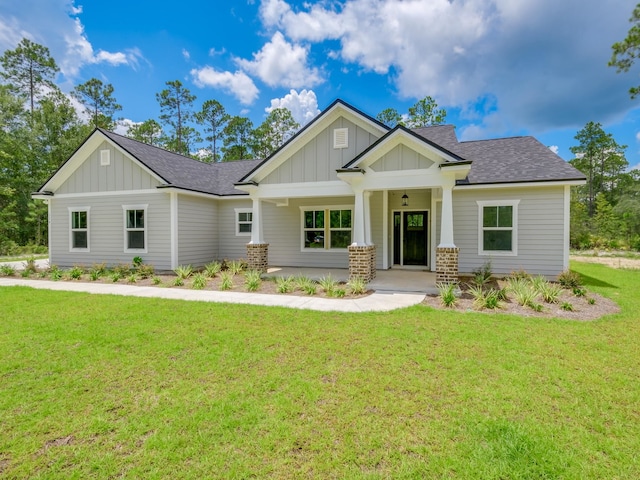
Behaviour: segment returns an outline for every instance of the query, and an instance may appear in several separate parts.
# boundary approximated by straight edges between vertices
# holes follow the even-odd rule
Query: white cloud
[[[190,52],[187,50],[183,48],[182,51],[182,55],[185,60],[189,61],[190,59]]]
[[[316,94],[311,90],[304,89],[299,92],[292,89],[288,94],[281,98],[272,99],[270,107],[265,108],[266,113],[270,113],[273,109],[280,108],[286,108],[290,110],[294,119],[302,126],[306,124],[319,114],[318,104]]]
[[[266,43],[261,50],[253,55],[253,60],[236,59],[237,65],[252,74],[257,76],[268,85],[272,87],[281,86],[289,88],[312,87],[323,81],[318,69],[308,67],[308,48],[287,42],[281,32],[276,32],[272,37],[270,42]]]
[[[58,64],[63,75],[68,79],[75,78],[84,65],[101,63],[117,66],[126,65],[136,69],[143,56],[138,49],[133,48],[120,52],[113,52],[101,49],[95,51],[84,31],[84,27],[79,16],[82,12],[82,6],[76,6],[74,0],[23,0],[12,2],[3,2],[0,23],[0,51],[14,48],[23,37],[48,47],[52,56]]]
[[[551,151],[557,155],[559,154],[559,146],[555,145],[548,146]]]
[[[202,88],[206,86],[215,88],[219,88],[233,95],[243,104],[248,105],[254,102],[258,96],[259,92],[252,79],[243,72],[239,71],[232,73],[228,71],[219,71],[209,66],[198,69],[192,69],[190,73],[194,82],[197,86]]]
[[[130,119],[126,118],[122,118],[117,121],[116,126],[114,132],[121,135],[125,136],[128,132],[131,127],[139,124],[142,122],[136,122]]]
[[[215,48],[211,48],[209,51],[209,56],[213,56],[222,55],[226,53],[226,49],[224,48],[219,49],[221,50],[216,50]]]
[[[283,32],[286,37],[296,42],[319,43],[327,50],[336,51],[333,43],[323,44],[326,40],[339,41],[338,59],[346,64],[353,63],[367,71],[390,76],[402,98],[418,98],[431,94],[441,104],[464,108],[487,96],[495,96],[499,108],[491,115],[503,118],[491,120],[494,125],[517,125],[533,129],[582,125],[597,111],[602,121],[632,107],[626,92],[635,72],[640,71],[640,65],[627,75],[618,75],[606,65],[611,53],[610,46],[623,37],[630,25],[627,20],[637,2],[622,0],[615,5],[597,0],[467,0],[345,0],[341,2],[320,1],[297,6],[284,0],[263,0],[260,9],[261,20],[266,27]],[[484,121],[478,128],[489,134],[493,131]]]

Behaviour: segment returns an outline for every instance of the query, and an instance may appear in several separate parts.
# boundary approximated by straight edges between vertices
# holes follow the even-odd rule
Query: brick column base
[[[246,245],[247,249],[247,260],[248,268],[252,270],[256,270],[266,274],[268,266],[268,248],[269,244],[252,244],[250,243]]]
[[[450,284],[452,283],[457,284],[459,281],[458,272],[459,274],[459,248],[455,247],[436,247],[436,283]]]
[[[375,245],[370,245],[366,246],[348,246],[349,258],[349,272],[350,278],[358,277],[363,279],[368,282],[372,280],[376,277],[376,249]]]

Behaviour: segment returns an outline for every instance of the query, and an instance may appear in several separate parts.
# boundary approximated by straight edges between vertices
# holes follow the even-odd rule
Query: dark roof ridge
[[[460,141],[458,142],[461,143],[484,142],[492,141],[507,140],[524,139],[528,138],[537,140],[538,142],[537,138],[531,135],[518,135],[516,136],[500,137],[485,139],[466,140]]]

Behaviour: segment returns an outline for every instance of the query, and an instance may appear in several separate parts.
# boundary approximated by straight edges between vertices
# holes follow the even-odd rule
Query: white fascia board
[[[421,141],[403,130],[397,130],[379,143],[356,163],[350,166],[351,168],[360,167],[367,167],[391,151],[399,145],[403,145],[432,160],[437,164],[448,162],[458,162],[459,159],[450,155],[443,151],[438,149],[427,143]]]
[[[255,195],[261,199],[303,198],[310,197],[352,196],[354,193],[349,185],[341,181],[329,181],[325,182],[302,183],[288,184],[272,184],[260,185]]]
[[[440,187],[444,184],[452,184],[451,177],[444,175],[437,169],[396,171],[388,172],[369,172],[363,176],[363,181],[359,184],[366,190],[379,190],[411,188],[427,188]]]
[[[193,196],[195,197],[211,199],[217,199],[219,196],[215,194],[204,193],[202,192],[198,192],[186,189],[182,189],[178,187],[164,187],[160,188],[157,188],[156,191],[172,193],[177,193],[181,195]]]
[[[34,199],[42,200],[46,201],[52,199],[53,197],[53,195],[49,195],[35,192],[31,194],[31,198]]]
[[[94,197],[117,196],[137,195],[144,194],[155,194],[160,193],[163,191],[154,188],[154,189],[126,190],[114,191],[92,192],[86,192],[63,194],[58,194],[53,196],[45,197],[46,198],[58,198],[62,199],[67,198],[87,198]]]
[[[464,185],[457,185],[453,188],[456,190],[474,190],[495,189],[532,187],[536,187],[567,186],[577,186],[586,184],[586,181],[580,180],[574,180],[570,181],[550,181],[528,182],[503,183],[497,184]]]
[[[347,108],[343,103],[338,103],[320,117],[316,118],[308,128],[279,151],[268,161],[260,166],[247,180],[259,182],[265,178],[290,157],[311,139],[330,126],[334,121],[343,116],[373,135],[380,137],[386,133],[385,129],[354,110]]]

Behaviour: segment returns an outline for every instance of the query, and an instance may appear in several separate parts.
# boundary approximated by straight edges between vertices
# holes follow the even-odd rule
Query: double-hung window
[[[235,209],[236,215],[236,236],[250,236],[252,231],[252,209]]]
[[[70,251],[89,251],[89,207],[74,208],[70,206],[69,210],[70,214]]]
[[[347,207],[312,208],[304,207],[302,211],[303,243],[303,249],[317,249],[321,250],[336,249],[346,249],[351,242],[352,232],[352,209]]]
[[[481,201],[477,202],[479,207],[479,255],[517,255],[517,209],[519,201],[515,200],[508,201]]]
[[[147,248],[147,225],[146,221],[147,213],[147,205],[140,205],[128,206],[123,206],[124,214],[124,248],[125,252],[134,253],[145,253]]]

